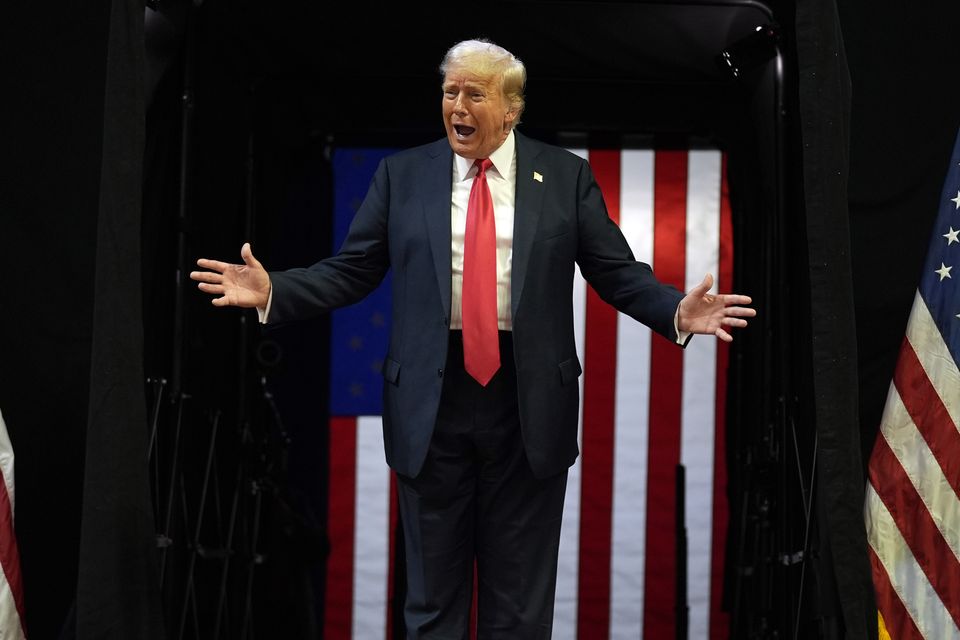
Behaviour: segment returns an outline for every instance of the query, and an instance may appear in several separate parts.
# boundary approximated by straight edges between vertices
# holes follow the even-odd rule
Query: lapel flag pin
[[[534,171],[533,174],[533,179],[538,182],[543,182],[543,175],[538,172]]]

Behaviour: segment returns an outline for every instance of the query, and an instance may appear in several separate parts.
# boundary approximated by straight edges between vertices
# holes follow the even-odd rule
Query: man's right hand
[[[254,256],[249,243],[245,243],[240,251],[244,264],[234,264],[202,258],[197,261],[198,266],[209,271],[194,271],[190,273],[191,279],[199,282],[198,287],[201,291],[217,296],[211,302],[216,306],[235,306],[247,308],[265,308],[269,298],[271,283],[268,273]]]

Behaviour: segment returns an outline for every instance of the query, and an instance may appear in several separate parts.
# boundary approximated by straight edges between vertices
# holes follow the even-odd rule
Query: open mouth
[[[457,137],[462,139],[468,137],[475,132],[475,128],[464,125],[458,124],[453,125],[455,130]]]

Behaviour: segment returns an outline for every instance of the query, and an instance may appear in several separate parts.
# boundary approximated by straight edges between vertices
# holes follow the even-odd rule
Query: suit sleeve
[[[313,316],[358,302],[375,289],[383,279],[389,267],[388,235],[389,195],[389,177],[386,160],[381,160],[367,194],[351,224],[346,238],[338,253],[309,267],[270,273],[272,288],[272,301],[269,316],[269,323],[279,323]]]
[[[577,181],[577,208],[578,240],[577,261],[584,277],[605,302],[646,325],[672,341],[677,341],[674,317],[683,294],[674,287],[659,282],[648,264],[637,261],[619,228],[609,217],[600,189],[587,162],[582,162]]]

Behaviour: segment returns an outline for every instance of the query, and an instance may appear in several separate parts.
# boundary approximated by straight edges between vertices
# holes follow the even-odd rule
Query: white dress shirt
[[[512,330],[511,295],[512,235],[514,226],[516,171],[515,137],[512,130],[502,145],[489,156],[492,165],[487,172],[487,181],[493,202],[496,233],[497,294],[498,328],[502,330]],[[477,171],[474,161],[454,154],[451,207],[451,257],[452,290],[451,305],[451,329],[462,329],[461,299],[462,295],[464,240],[469,197]]]

